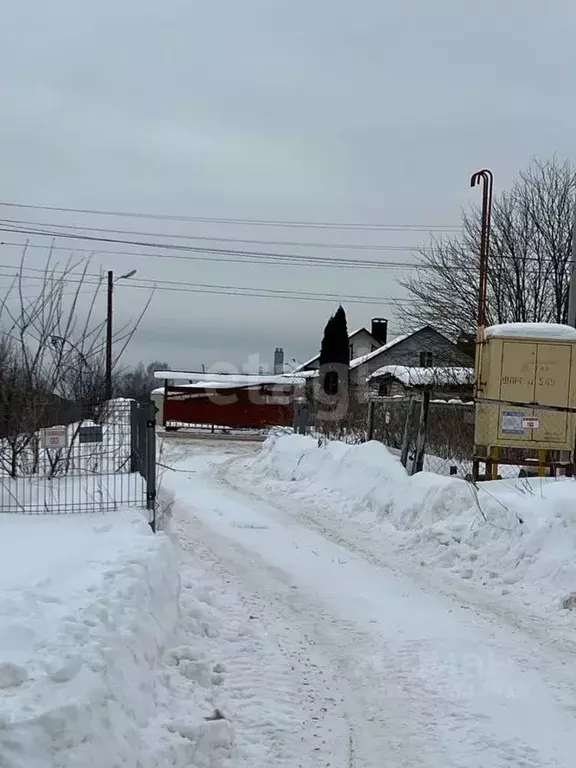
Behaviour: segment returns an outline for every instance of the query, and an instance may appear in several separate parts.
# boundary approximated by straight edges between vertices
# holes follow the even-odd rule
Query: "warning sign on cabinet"
[[[539,429],[540,425],[540,421],[539,418],[533,417],[523,418],[523,425],[524,429]]]
[[[512,411],[502,411],[501,418],[501,432],[504,434],[518,434],[523,435],[524,431],[524,415],[522,412]]]

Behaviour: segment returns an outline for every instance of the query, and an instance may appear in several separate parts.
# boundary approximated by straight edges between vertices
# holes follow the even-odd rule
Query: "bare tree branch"
[[[526,171],[521,172],[509,191],[504,192],[494,199],[488,275],[487,314],[488,323],[521,322],[566,322],[573,216],[576,193],[576,177],[574,168],[568,163],[553,158],[547,161],[534,160]],[[462,215],[462,231],[458,236],[432,240],[429,247],[419,251],[418,261],[422,268],[399,282],[410,294],[412,301],[400,309],[400,321],[407,328],[429,323],[453,338],[475,332],[479,266],[480,212],[475,206]]]

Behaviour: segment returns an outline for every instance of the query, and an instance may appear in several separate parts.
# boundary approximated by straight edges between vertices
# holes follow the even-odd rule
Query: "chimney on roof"
[[[274,374],[279,375],[284,373],[284,352],[283,348],[277,347],[274,354]]]
[[[383,318],[373,318],[371,322],[371,334],[382,346],[386,344],[387,340],[388,320]]]

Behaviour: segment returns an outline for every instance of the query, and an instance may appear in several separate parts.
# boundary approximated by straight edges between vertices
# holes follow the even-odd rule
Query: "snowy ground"
[[[157,662],[177,626],[178,575],[172,547],[165,536],[154,537],[138,511],[126,509],[107,515],[50,516],[34,517],[0,514],[0,767],[5,768],[85,768],[95,766],[158,766],[158,761],[146,762],[149,719],[155,715],[155,698],[158,694]]]
[[[2,567],[0,643],[3,695],[0,705],[0,767],[5,768],[242,768],[513,768],[573,768],[576,751],[576,614],[561,608],[561,599],[574,585],[573,483],[538,485],[487,484],[477,503],[464,482],[425,474],[411,480],[381,446],[319,446],[308,438],[282,437],[261,446],[229,442],[166,440],[160,496],[171,508],[170,534],[153,537],[132,512],[89,518],[0,518]],[[25,562],[13,542],[25,540],[31,557]]]
[[[214,588],[226,596],[236,621],[247,614],[259,642],[238,647],[220,693],[236,739],[235,765],[352,767],[413,766],[477,768],[513,766],[573,766],[576,746],[574,614],[561,610],[553,593],[558,584],[542,564],[565,554],[573,543],[568,526],[559,523],[565,542],[546,554],[550,542],[541,531],[540,550],[532,539],[533,557],[545,569],[538,575],[523,567],[520,574],[531,579],[532,589],[524,592],[506,577],[506,589],[487,586],[466,571],[450,570],[430,556],[425,530],[442,519],[444,538],[453,536],[471,509],[469,487],[458,481],[424,475],[409,483],[378,457],[345,455],[361,447],[332,446],[333,456],[321,468],[315,442],[308,439],[281,438],[254,461],[255,448],[214,446],[178,445],[169,451],[175,471],[164,475],[164,487],[174,494],[174,524],[182,543],[209,566]],[[501,520],[488,522],[490,534],[478,550],[495,549],[494,563],[515,548],[515,535],[495,529]],[[535,511],[531,492],[512,492],[526,502],[528,519]],[[567,488],[556,492],[557,515],[573,492]],[[422,558],[414,561],[414,530],[422,537]],[[388,521],[377,521],[377,507],[388,498]],[[382,490],[380,498],[367,498],[366,484]],[[456,542],[440,543],[437,536],[436,549],[458,549]],[[503,577],[512,565],[503,561],[497,570]],[[574,576],[572,571],[560,579],[563,590]],[[519,525],[514,509],[505,512]]]

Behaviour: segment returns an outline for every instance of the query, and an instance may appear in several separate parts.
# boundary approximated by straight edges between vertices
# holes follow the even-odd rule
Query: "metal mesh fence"
[[[423,396],[420,392],[411,397],[390,397],[368,398],[353,392],[342,418],[330,419],[326,412],[318,411],[312,397],[307,398],[310,416],[308,432],[314,436],[340,440],[350,443],[359,443],[371,439],[381,442],[400,457],[404,441],[407,439],[406,467],[410,470],[416,458],[416,440]],[[424,453],[421,466],[423,470],[445,475],[454,475],[465,478],[473,475],[475,407],[472,402],[440,400],[430,400],[424,445]],[[498,476],[503,477],[516,477],[524,471],[522,454],[518,453],[517,462],[503,463],[498,467]]]
[[[81,407],[84,418],[55,426],[36,429],[19,430],[17,425],[4,429],[0,441],[0,511],[28,514],[62,514],[82,512],[99,512],[116,509],[120,505],[146,506],[146,486],[144,464],[146,448],[136,423],[136,404],[129,400],[114,400]],[[43,417],[44,423],[59,424],[51,420],[48,410]],[[54,419],[63,414],[54,412]]]
[[[333,410],[317,401],[311,388],[306,393],[306,405],[308,413],[307,420],[307,433],[319,438],[324,438],[330,440],[338,440],[353,444],[365,442],[368,438],[369,415],[368,410],[368,400],[363,392],[349,388],[346,406],[340,412],[337,408]],[[296,416],[295,421],[299,421]]]
[[[373,439],[381,442],[400,457],[409,472],[425,470],[443,475],[454,475],[475,480],[514,478],[536,474],[543,475],[574,475],[573,443],[576,420],[576,409],[572,407],[545,405],[536,406],[506,401],[472,401],[440,399],[434,398],[430,390],[425,388],[400,396],[377,397],[364,389],[348,387],[332,403],[310,386],[295,412],[295,429],[316,437],[358,443]],[[302,420],[302,407],[306,407],[306,418]]]
[[[473,476],[473,459],[475,452],[475,405],[471,402],[443,401],[430,401],[423,464],[424,470],[444,475],[456,475],[464,478]],[[410,408],[410,400],[399,398],[374,400],[373,423],[373,438],[382,442],[392,450],[400,453],[405,434],[406,422]],[[499,448],[496,477],[501,478],[513,478],[536,471],[539,458],[537,449],[524,447]],[[571,471],[571,461],[569,452],[547,452],[548,461],[557,468],[567,468]],[[414,399],[415,422],[419,419],[421,399]],[[408,467],[414,458],[414,439],[409,445]]]
[[[471,473],[474,444],[474,407],[473,403],[442,401],[430,401],[423,469],[439,474],[448,475],[452,474],[464,477]],[[382,442],[394,451],[400,452],[405,437],[406,423],[411,407],[416,427],[419,418],[421,403],[419,399],[412,400],[403,398],[391,398],[374,400],[373,433],[373,438]],[[408,462],[414,459],[414,446],[412,441],[409,447]]]

